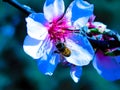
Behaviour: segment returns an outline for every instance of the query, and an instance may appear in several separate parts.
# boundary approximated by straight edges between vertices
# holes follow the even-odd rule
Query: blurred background
[[[74,83],[70,76],[69,72],[69,68],[65,68],[59,64],[55,71],[53,76],[46,76],[40,73],[37,67],[36,62],[23,51],[22,47],[24,39],[27,33],[26,32],[26,26],[25,17],[27,17],[27,15],[10,5],[6,3],[2,2],[2,0],[0,0],[0,90],[120,90],[120,80],[113,82],[111,82],[107,81],[100,76],[98,74],[90,63],[88,66],[83,67],[83,71],[82,76],[78,84]],[[94,12],[96,16],[96,21],[98,21],[102,22],[107,25],[108,28],[118,32],[120,33],[120,0],[86,0],[89,2],[94,4],[95,8]],[[45,0],[16,0],[22,4],[25,4],[29,6],[37,12],[43,12],[42,9]],[[65,2],[66,7],[68,7],[68,6],[72,0],[64,0]]]

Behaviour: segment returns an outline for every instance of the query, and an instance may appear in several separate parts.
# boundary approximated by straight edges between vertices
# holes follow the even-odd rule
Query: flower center
[[[61,19],[57,20],[59,19],[54,19],[53,21],[49,23],[48,32],[51,40],[53,40],[55,42],[59,41],[57,40],[62,41],[66,39],[64,38],[68,35],[68,31],[66,29],[70,27],[68,26],[66,20],[65,19]]]

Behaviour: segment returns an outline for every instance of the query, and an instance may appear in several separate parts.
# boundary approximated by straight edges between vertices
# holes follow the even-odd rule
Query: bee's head
[[[59,49],[57,50],[63,51],[65,47],[64,43],[62,43],[60,42],[56,44],[56,47]]]

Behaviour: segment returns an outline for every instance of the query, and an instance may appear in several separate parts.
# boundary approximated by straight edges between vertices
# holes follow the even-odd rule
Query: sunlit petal
[[[33,13],[28,16],[34,20],[34,21],[38,22],[44,26],[47,22],[48,24],[48,22],[45,18],[43,13]]]
[[[41,58],[39,57],[43,56],[45,50],[48,54],[52,48],[53,45],[52,44],[47,38],[44,40],[37,40],[33,38],[29,37],[31,36],[26,36],[25,40],[24,41],[23,48],[25,52],[33,58],[36,59]]]
[[[73,41],[75,41],[73,42],[79,45],[85,49],[92,55],[94,55],[94,50],[92,46],[88,40],[86,36],[79,34],[74,34],[74,33],[67,38],[71,39]]]
[[[77,27],[75,28],[80,28],[86,25],[87,21],[88,23],[89,16],[87,17],[88,16],[84,17],[83,17],[76,20],[73,24],[73,26]]]
[[[56,67],[59,62],[59,55],[55,53],[53,53],[55,49],[53,46],[52,49],[49,53],[45,50],[43,56],[39,59],[37,61],[38,67],[39,69],[43,74],[51,76],[53,73]]]
[[[93,13],[93,8],[94,8],[92,4],[87,3],[86,1],[80,0],[76,0],[72,2],[68,8],[66,12],[65,17],[69,19],[73,24],[73,25],[77,25],[77,23],[78,23],[83,26],[87,23],[89,18]]]
[[[44,5],[44,14],[46,19],[50,22],[54,19],[52,18],[57,18],[61,16],[64,12],[64,8],[65,9],[63,0],[46,0],[45,4]]]
[[[88,46],[86,41],[86,44],[83,38],[83,41],[82,39],[79,40],[82,40],[81,42],[81,44],[76,44],[78,43],[73,42],[73,40],[67,39],[66,41],[66,45],[71,51],[71,55],[69,57],[65,57],[68,62],[73,64],[76,65],[81,66],[89,64],[90,61],[92,60],[94,53],[91,49],[90,47],[89,49],[89,44]],[[90,51],[92,52],[89,52]]]
[[[39,49],[42,44],[44,41],[37,40],[33,38],[29,37],[31,36],[26,36],[25,40],[24,41],[23,48],[25,52],[33,58],[36,59],[40,57],[39,53]]]
[[[32,37],[33,38],[40,40],[44,40],[48,33],[47,29],[42,23],[34,21],[31,17],[27,17],[26,19],[27,23],[27,31],[28,35]],[[41,15],[40,17],[42,18]]]
[[[103,52],[99,50],[97,53],[93,62],[93,65],[94,67],[101,76],[106,79],[111,81],[115,80],[120,79],[120,66],[119,59],[120,61],[120,56],[112,56],[114,57],[110,56],[104,56]]]
[[[71,67],[70,74],[72,78],[74,81],[75,82],[77,83],[79,81],[80,77],[82,74],[82,67],[78,66],[74,66],[72,65]]]

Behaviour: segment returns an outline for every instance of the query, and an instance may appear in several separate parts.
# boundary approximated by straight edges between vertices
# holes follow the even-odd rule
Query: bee
[[[58,51],[54,51],[55,53],[59,53],[66,57],[69,57],[71,54],[71,52],[69,48],[67,48],[65,44],[61,42],[59,42],[56,44],[56,49],[57,47]]]

